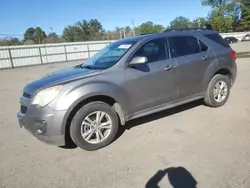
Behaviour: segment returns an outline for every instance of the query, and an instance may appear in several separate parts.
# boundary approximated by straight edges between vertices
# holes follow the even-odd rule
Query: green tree
[[[78,36],[80,32],[79,28],[76,26],[66,26],[68,27],[64,28],[62,38],[67,42],[75,42],[81,39],[80,38],[79,36]]]
[[[132,36],[132,28],[131,30],[130,26],[126,26],[125,29],[126,36]]]
[[[24,38],[25,42],[27,40],[34,40],[35,39],[35,35],[36,31],[33,27],[29,28],[28,28],[24,34]]]
[[[191,22],[188,18],[182,16],[178,16],[180,17],[177,17],[173,20],[170,22],[170,29],[175,29],[188,28],[192,27],[192,23]]]
[[[28,28],[24,34],[24,41],[31,40],[29,41],[34,41],[36,43],[42,44],[40,43],[42,43],[44,38],[46,38],[46,35],[44,31],[39,27],[35,28],[31,27],[32,28]]]
[[[82,20],[81,22],[77,22],[76,26],[78,27],[78,33],[77,35],[80,40],[98,40],[102,34],[103,30],[101,23],[96,19],[92,19],[88,21],[86,20]]]
[[[149,21],[145,23],[143,23],[136,29],[140,30],[141,33],[150,33],[159,32],[163,30],[164,28],[164,26],[157,24],[153,24],[155,23]]]
[[[9,42],[10,40],[10,45],[21,45],[21,41],[17,38],[10,38]]]
[[[92,19],[88,21],[87,20],[83,20],[78,22],[74,25],[72,26],[68,26],[65,28],[64,29],[63,34],[63,38],[64,40],[69,42],[82,41],[93,40],[97,40],[101,39],[104,31],[101,23],[96,19]]]
[[[55,32],[51,32],[51,34],[50,32],[44,40],[45,43],[57,43],[61,41],[61,40]]]
[[[202,0],[202,5],[206,6],[210,6],[212,9],[212,10],[209,14],[208,18],[210,25],[211,23],[212,28],[220,32],[225,32],[229,31],[236,30],[238,20],[236,19],[238,18],[240,13],[239,8],[239,4],[237,1],[233,0]]]
[[[194,20],[193,21],[191,25],[193,26],[191,27],[200,27],[201,28],[202,27],[203,28],[207,26],[208,22],[206,19],[207,18],[199,17]]]
[[[96,19],[92,19],[88,22],[89,28],[89,40],[98,40],[102,39],[102,38],[104,31],[102,24]]]
[[[240,23],[239,22],[240,27],[242,30],[246,30],[249,31],[250,29],[250,0],[242,0],[240,1],[241,5],[240,3],[241,12],[241,16]]]
[[[217,10],[218,14],[222,15],[223,16],[233,16],[235,14],[235,10],[236,11],[239,4],[238,4],[237,0],[202,0],[202,5],[205,6],[209,6],[213,9],[211,10]]]
[[[38,26],[35,30],[34,40],[38,43],[41,44],[46,37],[46,35],[44,31],[39,27]]]
[[[47,37],[50,38],[59,38],[57,34],[54,32],[50,32],[52,33],[49,33]]]
[[[213,8],[220,8],[226,5],[228,5],[226,4],[233,2],[230,0],[202,0],[202,5],[205,6],[211,6]]]
[[[232,29],[232,25],[233,21],[231,17],[227,16],[221,16],[218,12],[217,10],[213,10],[208,17],[208,20],[211,25],[213,29],[219,32],[226,32],[234,30]]]
[[[8,46],[17,45],[21,45],[22,43],[18,38],[14,38],[10,37],[12,38],[7,38],[0,40],[0,46]]]
[[[91,19],[88,23],[90,31],[90,33],[102,32],[103,31],[103,27],[101,23],[96,19]]]

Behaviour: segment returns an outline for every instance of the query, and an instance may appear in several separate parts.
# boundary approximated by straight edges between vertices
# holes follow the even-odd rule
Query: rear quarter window
[[[229,44],[225,41],[226,40],[222,38],[219,34],[215,33],[211,34],[205,34],[204,36],[220,45],[224,47],[230,47]]]

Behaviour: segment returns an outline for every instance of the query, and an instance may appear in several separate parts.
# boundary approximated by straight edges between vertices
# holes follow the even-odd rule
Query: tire
[[[107,104],[106,103],[97,101],[98,102],[92,102],[82,107],[75,115],[71,123],[70,130],[70,135],[75,144],[81,148],[90,151],[97,150],[104,147],[108,145],[114,140],[116,136],[118,131],[119,125],[118,117],[115,111]],[[94,115],[98,113],[96,112],[100,112],[105,114],[102,119],[103,121],[103,119],[107,121],[106,123],[110,122],[111,121],[110,129],[105,130],[100,128],[101,124],[96,123],[98,118]],[[103,141],[99,141],[101,140],[101,134],[105,138]],[[82,135],[82,134],[84,130],[86,130],[84,134],[83,134],[86,138],[85,140]],[[83,123],[87,125],[82,126],[83,121],[88,123]],[[89,119],[93,120],[91,125]],[[88,130],[92,135],[91,137],[89,133],[88,135]],[[90,137],[91,138],[87,141],[88,137],[89,135]],[[93,124],[94,126],[96,128],[93,128]],[[92,143],[94,142],[94,139],[96,143]],[[101,131],[100,135],[99,131]],[[95,118],[92,117],[96,117],[96,119]],[[103,124],[104,125],[105,121]],[[106,135],[104,134],[107,133]],[[96,135],[98,134],[99,136]]]
[[[223,106],[227,101],[230,94],[230,90],[231,86],[230,82],[229,77],[224,75],[218,74],[217,73],[211,80],[208,86],[205,97],[204,101],[207,106],[213,107],[215,108]],[[221,94],[220,96],[222,97],[220,99],[224,99],[220,101],[218,96],[216,97],[214,96],[214,92],[215,88],[218,86],[222,87],[221,86],[220,83],[225,83],[227,88],[227,92],[223,91],[219,91],[220,92],[226,94],[223,98]],[[215,92],[216,93],[218,93],[218,91]],[[218,84],[220,85],[215,85]]]

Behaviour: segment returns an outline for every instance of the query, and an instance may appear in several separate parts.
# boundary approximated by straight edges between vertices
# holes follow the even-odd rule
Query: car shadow
[[[135,127],[142,125],[146,123],[160,119],[176,114],[186,111],[204,104],[203,100],[198,100],[196,101],[182,105],[159,112],[146,116],[136,119],[132,120],[127,122],[125,126],[121,126],[118,133],[116,140],[120,138],[124,133],[124,132],[129,130]]]
[[[168,179],[173,188],[196,188],[197,184],[197,182],[190,172],[186,169],[183,167],[172,167],[164,170],[160,170],[153,176],[149,179],[145,186],[145,188],[160,188],[159,183],[166,175],[168,175]]]
[[[132,128],[149,122],[164,118],[172,115],[177,114],[190,109],[194,108],[203,104],[203,100],[200,100],[196,101],[186,104],[172,108],[156,113],[146,116],[127,122],[126,127],[128,130]]]

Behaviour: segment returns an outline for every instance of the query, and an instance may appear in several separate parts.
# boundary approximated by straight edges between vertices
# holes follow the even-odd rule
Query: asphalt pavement
[[[132,121],[127,124],[127,130],[113,143],[107,147],[97,151],[89,152],[76,148],[61,148],[47,145],[37,140],[24,129],[19,128],[16,116],[19,106],[19,98],[22,92],[22,88],[28,83],[50,72],[61,68],[70,66],[78,63],[65,63],[5,70],[0,70],[0,144],[0,188],[8,188],[84,188],[88,187],[95,188],[126,188],[130,187],[137,188],[145,187],[150,188],[158,187],[165,188],[192,188],[196,187],[203,188],[250,188],[250,182],[250,73],[250,59],[238,59],[238,76],[227,104],[220,108],[214,109],[205,106],[199,101]]]

